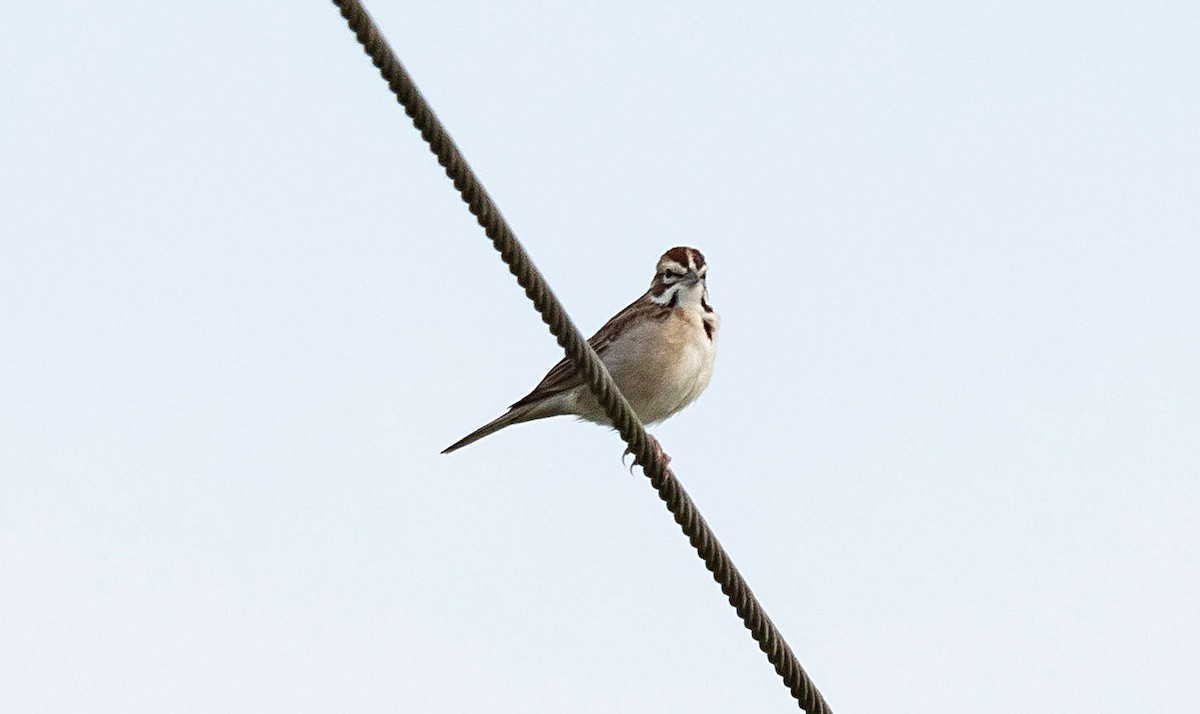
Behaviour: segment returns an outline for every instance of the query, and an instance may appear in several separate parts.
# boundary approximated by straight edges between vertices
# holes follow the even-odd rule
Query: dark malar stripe
[[[706,334],[711,343],[712,339],[713,341],[714,327],[711,321],[705,320],[703,324]]]

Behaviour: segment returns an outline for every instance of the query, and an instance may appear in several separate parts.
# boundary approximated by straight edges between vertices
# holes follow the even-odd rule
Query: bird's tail
[[[549,414],[536,414],[532,404],[510,409],[507,413],[477,429],[448,447],[440,453],[447,454],[477,441],[506,427],[514,424],[550,416]]]

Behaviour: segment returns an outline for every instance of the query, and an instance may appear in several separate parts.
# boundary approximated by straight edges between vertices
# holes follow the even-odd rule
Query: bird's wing
[[[599,329],[588,341],[591,346],[602,359],[620,335],[626,332],[632,322],[646,318],[663,319],[670,313],[671,308],[653,303],[641,298],[619,312]],[[572,389],[584,384],[583,376],[569,359],[564,358],[551,369],[533,391],[509,407],[517,408]]]

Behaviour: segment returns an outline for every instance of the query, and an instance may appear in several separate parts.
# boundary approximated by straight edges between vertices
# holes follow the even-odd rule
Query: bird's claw
[[[658,440],[653,436],[647,435],[651,447],[653,451],[663,463],[664,468],[669,465],[671,459],[663,450]],[[641,466],[644,470],[646,466],[633,451],[631,447],[627,447],[622,456],[622,461],[623,465],[626,457],[632,455],[634,456],[632,464],[629,466],[631,474],[634,466]]]

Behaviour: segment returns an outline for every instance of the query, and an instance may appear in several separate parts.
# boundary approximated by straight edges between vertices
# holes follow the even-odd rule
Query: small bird
[[[713,367],[719,318],[708,302],[705,259],[699,251],[690,247],[673,247],[660,257],[649,290],[603,325],[589,341],[642,423],[651,424],[665,420],[693,402],[709,384]],[[442,453],[450,453],[510,425],[560,415],[573,415],[594,423],[611,424],[604,411],[570,361],[565,358],[552,368],[534,390],[511,406],[505,414],[447,447]]]

